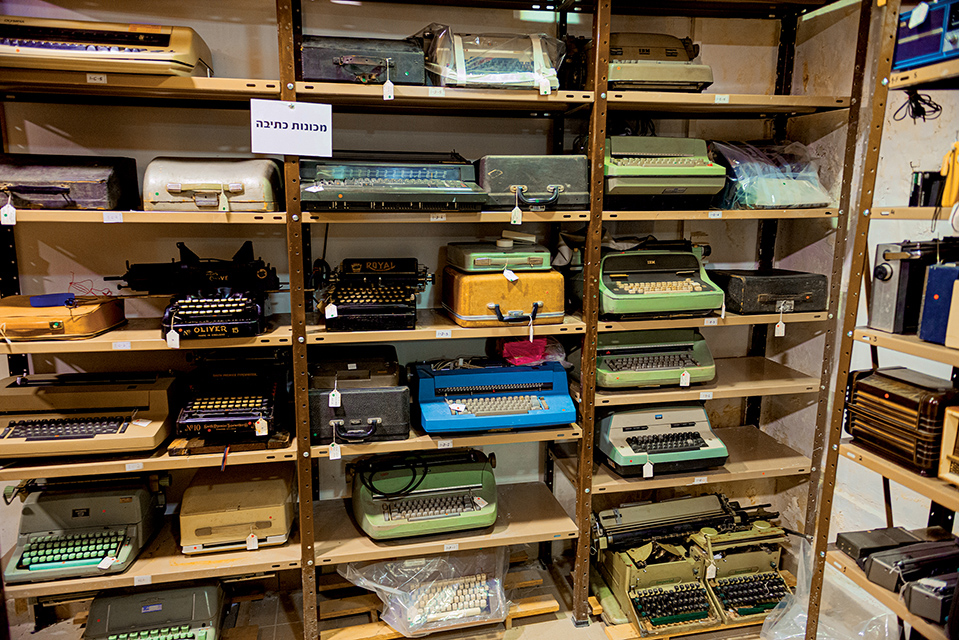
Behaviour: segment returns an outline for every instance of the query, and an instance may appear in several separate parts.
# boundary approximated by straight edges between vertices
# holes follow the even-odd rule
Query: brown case
[[[0,324],[3,328],[3,337],[12,341],[23,340],[57,340],[87,338],[104,332],[125,322],[123,299],[107,297],[78,300],[76,306],[31,307],[29,295],[18,295],[0,298]]]
[[[529,324],[531,314],[535,313],[534,325],[557,324],[563,322],[564,310],[564,280],[562,275],[554,270],[534,272],[525,271],[515,274],[518,278],[515,282],[508,281],[503,272],[485,273],[463,273],[448,265],[444,269],[442,281],[442,305],[458,325],[466,327],[481,327],[519,325]]]

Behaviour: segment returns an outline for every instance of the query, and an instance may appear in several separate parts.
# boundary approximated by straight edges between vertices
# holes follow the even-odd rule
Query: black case
[[[836,543],[838,549],[856,561],[862,569],[868,556],[874,553],[907,545],[922,542],[920,538],[899,526],[890,528],[881,528],[867,531],[847,532],[838,534]]]
[[[384,84],[387,78],[386,59],[390,59],[389,79],[395,84],[424,85],[424,54],[421,46],[414,41],[406,40],[314,36],[304,35],[302,45],[302,67],[304,81],[315,81],[373,84]]]
[[[939,584],[934,585],[918,581],[907,583],[903,591],[903,598],[908,610],[912,613],[940,624],[944,624],[956,597],[956,591],[958,580],[958,573],[953,573],[933,577]]]
[[[337,390],[341,393],[341,407],[329,407],[329,397],[331,390],[321,389],[309,389],[311,431],[311,444],[329,444],[333,442],[334,427],[330,421],[343,421],[343,426],[337,426],[337,444],[370,442],[408,439],[410,429],[410,392],[407,386]]]
[[[868,557],[864,565],[864,570],[868,580],[896,594],[905,582],[910,582],[929,577],[956,567],[958,562],[958,544],[956,539],[945,542],[926,542],[875,553]]]
[[[138,188],[136,162],[133,158],[56,155],[1,154],[0,162],[0,207],[8,201],[17,209],[138,210],[141,202]]]
[[[787,313],[821,311],[825,310],[827,305],[827,279],[826,275],[778,269],[758,270],[736,270],[708,269],[708,275],[725,293],[725,303],[727,311],[739,314],[778,313],[782,310]]]

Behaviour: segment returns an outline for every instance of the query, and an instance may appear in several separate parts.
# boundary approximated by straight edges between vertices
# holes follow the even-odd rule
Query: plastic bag
[[[724,189],[721,193],[719,206],[728,209],[797,208],[829,206],[832,199],[820,183],[816,163],[809,158],[805,146],[799,143],[792,143],[784,147],[759,148],[743,143],[725,143],[716,141],[711,143],[711,152],[713,159],[727,167],[727,181]]]
[[[559,88],[557,70],[563,61],[565,46],[562,42],[545,34],[518,35],[510,34],[455,34],[448,26],[435,23],[426,27],[413,37],[423,41],[426,69],[432,80],[442,86],[509,88],[533,88],[545,95]]]
[[[439,630],[446,630],[504,621],[510,608],[502,585],[508,564],[507,548],[499,548],[441,554],[427,557],[341,565],[337,570],[344,578],[356,585],[376,592],[385,605],[381,619],[406,637],[420,637]]]
[[[897,617],[867,593],[858,587],[828,563],[825,568],[817,635],[818,640],[850,640],[856,638],[867,640],[899,640],[899,633]],[[801,543],[801,557],[797,586],[794,594],[786,596],[767,617],[761,630],[760,637],[764,640],[801,640],[805,634],[813,558],[812,547],[804,539]]]
[[[552,337],[538,337],[531,341],[525,338],[517,339],[501,339],[498,344],[498,350],[507,362],[514,366],[527,365],[539,365],[548,361],[565,362],[565,350],[558,340]]]

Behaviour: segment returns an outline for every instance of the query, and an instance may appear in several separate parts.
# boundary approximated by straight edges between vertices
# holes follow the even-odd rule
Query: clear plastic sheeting
[[[818,623],[817,640],[900,640],[897,617],[875,599],[857,586],[831,565],[826,563]],[[759,636],[764,640],[800,640],[804,638],[808,610],[813,553],[810,545],[805,539],[801,544],[801,557],[797,586],[794,594],[784,598],[765,620]]]
[[[374,591],[384,603],[381,619],[406,637],[419,637],[437,631],[505,621],[509,608],[503,586],[508,564],[507,548],[500,548],[458,552],[425,557],[341,565],[338,570],[343,577],[358,586]]]
[[[413,37],[423,41],[426,69],[433,82],[441,86],[536,89],[544,96],[559,88],[557,72],[564,58],[565,46],[562,42],[545,34],[518,35],[510,34],[456,34],[448,26],[435,23],[426,27]]]
[[[785,146],[769,147],[757,147],[744,143],[714,142],[710,146],[711,158],[727,168],[727,182],[720,194],[719,206],[724,209],[772,209],[826,207],[833,201],[818,179],[818,167],[803,144],[794,142]]]

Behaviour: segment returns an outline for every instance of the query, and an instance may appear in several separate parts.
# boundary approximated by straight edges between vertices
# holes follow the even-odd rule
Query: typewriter
[[[905,584],[903,591],[903,598],[908,610],[912,613],[942,625],[946,623],[949,614],[952,601],[955,597],[958,580],[958,572],[926,578]]]
[[[182,436],[194,434],[208,436],[225,435],[229,437],[244,436],[267,437],[273,430],[277,386],[275,382],[259,383],[255,380],[224,379],[220,381],[219,389],[211,389],[206,393],[196,395],[188,400],[180,412],[176,421],[178,435]]]
[[[452,451],[429,451],[366,457],[358,461],[353,470],[352,506],[355,518],[361,529],[374,540],[391,539],[487,527],[497,520],[497,490],[494,476],[495,458],[476,450],[456,450]]]
[[[726,170],[723,166],[710,160],[707,154],[706,142],[700,139],[656,137],[622,136],[608,139],[604,158],[605,192],[610,195],[714,195],[724,187]]]
[[[25,494],[16,546],[3,574],[6,583],[15,584],[121,573],[128,569],[144,546],[162,526],[164,505],[161,493],[152,491],[146,482],[140,479],[109,478],[77,479],[38,482],[32,481],[19,491]]]
[[[649,477],[656,474],[709,468],[723,465],[728,456],[726,447],[710,428],[710,423],[702,403],[652,406],[632,411],[616,412],[600,420],[599,451],[606,455],[606,462],[619,474],[626,477],[641,475]]]
[[[265,328],[264,306],[259,300],[244,293],[228,293],[224,295],[210,295],[188,296],[176,300],[165,309],[161,324],[161,333],[164,337],[171,331],[175,332],[183,339],[233,338],[256,336],[263,332]]]
[[[416,329],[416,296],[434,279],[425,266],[421,266],[415,258],[394,258],[390,259],[345,259],[331,277],[332,283],[325,291],[322,304],[327,331],[354,331]]]
[[[487,193],[477,184],[474,165],[458,154],[395,152],[336,152],[334,159],[305,158],[300,161],[301,194],[302,208],[306,211],[344,210],[377,211],[479,211],[487,200]]]
[[[407,621],[412,629],[417,629],[425,624],[447,623],[453,626],[465,619],[491,615],[496,588],[502,590],[502,585],[485,574],[473,574],[450,579],[436,580],[418,588],[412,595],[414,606],[408,609]]]
[[[895,593],[899,593],[903,584],[944,573],[958,566],[958,540],[954,538],[944,541],[919,543],[874,553],[867,558],[864,564],[864,571],[869,581]]]
[[[413,388],[417,396],[421,427],[428,433],[503,430],[544,427],[572,423],[576,418],[576,412],[568,391],[567,375],[562,366],[556,362],[548,362],[541,365],[525,366],[471,366],[460,368],[443,368],[451,364],[416,364]]]
[[[217,640],[220,634],[220,626],[226,610],[226,597],[219,586],[199,583],[188,587],[168,588],[148,591],[132,590],[116,595],[106,595],[103,591],[93,599],[83,636],[83,640],[130,640],[151,638],[155,640]]]
[[[641,33],[610,33],[610,58],[608,80],[610,89],[638,89],[652,91],[685,91],[700,92],[713,83],[712,69],[707,65],[694,63],[694,59],[699,56],[700,46],[693,43],[689,37],[681,39],[665,34]]]
[[[652,330],[600,334],[597,347],[597,385],[608,388],[672,385],[684,385],[712,381],[715,376],[715,364],[706,342],[697,329],[660,329]]]
[[[195,31],[187,27],[88,22],[7,16],[0,16],[0,66],[39,69],[189,76],[212,76],[210,50]]]
[[[153,374],[59,374],[10,377],[0,381],[0,458],[23,458],[150,450],[161,444],[170,433],[171,419],[169,415],[175,378]]]

